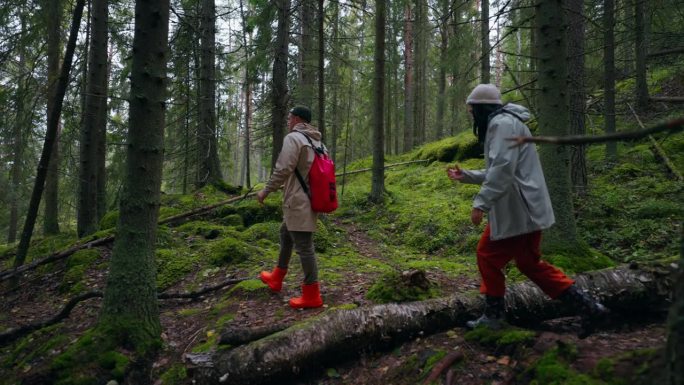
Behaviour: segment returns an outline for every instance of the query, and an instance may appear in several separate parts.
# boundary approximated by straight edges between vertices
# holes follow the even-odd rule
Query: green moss
[[[160,376],[160,380],[162,385],[178,385],[183,384],[188,377],[187,370],[184,365],[180,364],[175,364]]]
[[[217,266],[228,264],[235,264],[246,261],[250,256],[259,253],[257,249],[241,240],[234,238],[224,238],[208,246],[208,261]]]
[[[77,294],[83,289],[84,285],[77,285],[83,278],[87,270],[99,256],[99,250],[95,249],[84,249],[76,252],[67,259],[66,270],[63,276],[59,289],[61,293],[69,292],[73,294]]]
[[[477,142],[477,138],[470,132],[463,132],[452,137],[449,137],[439,141],[426,144],[417,149],[413,153],[412,158],[417,160],[420,159],[426,159],[432,161],[449,162],[478,156],[481,152]]]
[[[201,236],[207,239],[215,239],[221,237],[232,237],[237,236],[238,232],[234,228],[216,224],[205,221],[192,221],[184,224],[178,227],[177,231],[188,234]]]
[[[41,329],[19,340],[9,352],[2,361],[2,366],[8,372],[12,370],[22,370],[38,358],[49,357],[52,350],[67,344],[69,337],[64,333],[62,333],[63,325],[59,324]]]
[[[485,327],[479,327],[466,333],[464,337],[466,340],[478,342],[484,345],[489,345],[501,347],[511,345],[528,345],[532,343],[536,337],[536,333],[532,331],[511,327],[495,330]]]
[[[599,385],[604,383],[585,374],[580,374],[570,367],[570,363],[576,358],[576,351],[571,347],[566,345],[555,348],[548,351],[530,368],[521,375],[531,385]]]
[[[100,221],[99,226],[99,228],[103,230],[105,229],[116,228],[118,220],[119,213],[118,210],[114,210],[108,212],[104,215]]]
[[[238,214],[237,213],[235,214],[230,214],[223,217],[219,220],[220,224],[233,227],[237,229],[243,229],[244,225],[242,217]]]
[[[51,364],[50,369],[56,384],[63,385],[88,384],[96,384],[105,382],[112,379],[122,381],[127,368],[130,363],[130,358],[117,350],[115,340],[100,330],[92,329],[87,331],[73,344],[68,347],[66,351],[57,356]]]
[[[126,367],[127,367],[130,361],[128,357],[116,351],[109,351],[104,353],[98,357],[98,364],[103,368],[109,370],[113,378],[119,380],[123,379]]]
[[[279,221],[282,217],[281,199],[279,199],[279,194],[271,194],[274,196],[268,198],[263,206],[259,204],[256,200],[252,199],[241,201],[236,207],[237,214],[241,216],[246,227],[249,227],[257,223],[271,221]]]
[[[190,253],[190,251],[182,248],[173,248],[169,249],[155,249],[157,273],[156,278],[157,287],[161,292],[178,282],[189,273],[194,270],[199,263],[199,257],[195,254]]]
[[[402,277],[400,272],[392,271],[379,278],[373,286],[367,291],[366,298],[377,303],[402,302],[424,300],[430,298],[438,297],[439,291],[433,287],[423,288],[413,285],[409,285]]]
[[[159,220],[163,220],[164,219],[169,218],[182,213],[180,209],[172,207],[165,206],[161,206],[159,210],[159,214],[158,216]]]
[[[32,240],[28,252],[27,257],[25,262],[29,262],[38,258],[43,258],[67,248],[76,243],[77,239],[76,234],[72,232],[65,232],[57,235],[40,238],[36,238]]]
[[[178,311],[178,315],[183,317],[187,317],[196,315],[201,313],[205,310],[201,308],[190,308],[186,309],[182,309]]]
[[[323,253],[330,249],[336,242],[336,238],[334,232],[330,231],[326,223],[319,219],[317,222],[317,229],[314,234],[313,239],[315,250],[317,252]]]
[[[232,287],[228,292],[228,295],[236,291],[242,291],[249,292],[260,291],[266,286],[261,280],[257,279],[249,279],[251,280],[246,280],[239,283]]]
[[[282,222],[269,221],[269,222],[256,223],[248,228],[242,233],[241,238],[247,241],[255,241],[260,239],[264,239],[268,240],[273,243],[279,243],[279,230]]]
[[[218,342],[218,334],[213,330],[209,330],[211,331],[206,332],[204,338],[196,345],[192,349],[192,353],[200,353],[209,352],[217,346]]]

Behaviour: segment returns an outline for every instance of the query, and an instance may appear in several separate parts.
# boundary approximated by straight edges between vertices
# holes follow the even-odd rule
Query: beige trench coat
[[[274,192],[283,184],[283,215],[286,226],[289,231],[315,232],[317,222],[317,213],[312,211],[309,197],[304,191],[294,171],[296,166],[308,186],[308,174],[314,159],[314,152],[306,138],[301,133],[308,135],[316,146],[320,146],[321,134],[316,127],[309,124],[299,123],[285,136],[282,149],[277,160],[273,173],[264,190],[269,193]]]

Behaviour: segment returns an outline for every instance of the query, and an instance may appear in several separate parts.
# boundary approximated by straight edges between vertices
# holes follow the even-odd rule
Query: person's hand
[[[453,167],[447,168],[447,174],[450,179],[457,181],[464,179],[465,175],[464,175],[462,170],[460,169],[458,165],[454,165]]]
[[[479,225],[482,221],[484,215],[483,211],[477,208],[473,208],[471,212],[471,220],[474,225]]]
[[[259,190],[261,191],[257,192],[256,197],[257,200],[260,205],[264,205],[264,201],[267,196],[268,196],[268,192],[267,192],[264,190]]]

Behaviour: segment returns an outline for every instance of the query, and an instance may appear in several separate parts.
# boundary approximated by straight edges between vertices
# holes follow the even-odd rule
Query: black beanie
[[[308,107],[302,106],[294,106],[289,112],[293,115],[297,116],[303,119],[306,123],[310,123],[311,121],[311,111]]]

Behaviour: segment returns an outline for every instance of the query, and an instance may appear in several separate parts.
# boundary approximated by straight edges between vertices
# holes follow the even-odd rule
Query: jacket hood
[[[318,128],[310,124],[304,123],[299,123],[293,127],[292,131],[295,131],[303,133],[311,138],[312,140],[321,141],[322,136]]]
[[[504,106],[503,105],[503,110],[513,113],[518,116],[519,116],[521,120],[525,122],[529,120],[531,116],[529,110],[526,108],[520,105],[512,103],[509,103]]]

